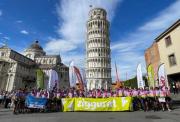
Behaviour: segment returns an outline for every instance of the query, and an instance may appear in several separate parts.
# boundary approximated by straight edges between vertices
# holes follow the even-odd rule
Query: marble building
[[[95,8],[89,11],[89,19],[87,22],[87,31],[86,50],[86,73],[87,89],[96,89],[101,88],[108,89],[106,88],[110,86],[112,80],[111,77],[111,52],[110,48],[109,29],[109,25],[110,25],[107,19],[107,14],[105,10],[101,8]]]
[[[10,91],[14,89],[23,88],[26,86],[29,87],[35,87],[36,85],[36,70],[39,68],[43,70],[48,70],[52,69],[56,71],[58,75],[60,82],[60,87],[65,87],[69,86],[69,68],[61,62],[61,58],[60,55],[46,55],[46,53],[41,46],[40,46],[38,41],[36,41],[32,44],[21,54],[13,50],[6,45],[0,47],[0,90],[5,90]]]

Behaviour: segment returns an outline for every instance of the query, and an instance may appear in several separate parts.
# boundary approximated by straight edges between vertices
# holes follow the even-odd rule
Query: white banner
[[[74,70],[74,61],[71,61],[69,68],[69,75],[70,87],[75,87],[76,85],[76,78]]]
[[[138,64],[137,69],[137,80],[138,88],[144,88],[145,84],[143,80],[141,66],[141,64]]]
[[[164,87],[168,87],[168,83],[167,76],[165,70],[165,65],[163,64],[162,63],[159,67],[158,73],[159,85],[161,87],[164,89],[166,88]]]
[[[55,87],[59,88],[59,80],[58,75],[56,71],[51,69],[52,70],[44,70],[45,74],[48,76],[48,80],[46,84],[46,88],[49,90],[53,90],[54,86]]]

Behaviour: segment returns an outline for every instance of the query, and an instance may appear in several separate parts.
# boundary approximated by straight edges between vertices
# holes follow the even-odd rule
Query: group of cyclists
[[[134,89],[126,87],[119,87],[121,88],[114,89],[108,88],[110,89],[103,89],[83,90],[78,90],[74,88],[72,88],[54,89],[49,91],[45,89],[20,89],[13,91],[10,93],[8,93],[8,98],[10,98],[10,100],[4,103],[9,106],[14,108],[13,111],[15,114],[18,113],[32,112],[37,111],[35,112],[50,111],[61,111],[62,107],[61,106],[61,98],[86,97],[84,98],[98,98],[119,97],[133,97],[133,103],[132,101],[134,111],[141,110],[147,111],[152,110],[157,111],[161,110],[164,111],[166,110],[171,111],[171,103],[170,92],[168,88],[157,88],[159,87],[151,88],[146,88]],[[47,104],[45,109],[31,109],[27,107],[26,103],[26,99],[27,95],[31,95],[37,98],[47,98]],[[0,96],[2,96],[1,93]]]

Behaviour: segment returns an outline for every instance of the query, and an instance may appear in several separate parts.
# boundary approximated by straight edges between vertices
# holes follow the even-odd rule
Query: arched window
[[[98,22],[98,27],[99,29],[101,24],[99,20]]]
[[[95,10],[93,14],[96,15],[96,11]]]
[[[45,58],[43,61],[43,64],[46,64],[47,62],[47,60]]]
[[[53,60],[52,62],[52,59],[49,59],[49,64],[52,64]]]

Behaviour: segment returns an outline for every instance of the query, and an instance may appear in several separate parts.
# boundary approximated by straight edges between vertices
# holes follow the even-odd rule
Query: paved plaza
[[[12,111],[13,110],[0,108],[0,122],[73,122],[111,122],[109,121],[114,122],[180,122],[180,94],[176,95],[171,94],[171,96],[174,102],[173,109],[174,107],[173,111],[170,112],[166,111],[164,112],[160,111],[156,112],[152,111],[146,112],[142,111],[128,112],[64,112],[46,113],[30,113],[15,115],[13,115]]]
[[[66,112],[48,113],[37,113],[13,115],[11,110],[5,110],[1,109],[0,112],[0,122],[111,122],[109,121],[114,122],[180,122],[180,106],[176,106],[176,110],[175,108],[172,112],[165,111],[165,112],[160,111],[158,112],[151,111],[147,112],[140,111],[132,112]]]

